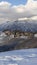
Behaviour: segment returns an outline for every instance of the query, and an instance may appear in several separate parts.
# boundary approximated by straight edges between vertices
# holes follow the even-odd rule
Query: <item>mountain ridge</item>
[[[19,20],[12,22],[8,21],[0,25],[0,31],[2,31],[6,29],[8,29],[12,31],[14,30],[18,30],[26,32],[37,32],[37,23],[35,23],[27,21],[20,21]]]

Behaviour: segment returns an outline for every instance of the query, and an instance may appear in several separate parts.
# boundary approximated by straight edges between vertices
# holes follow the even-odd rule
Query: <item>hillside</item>
[[[2,52],[12,50],[23,49],[36,48],[37,48],[37,38],[29,39],[16,38],[12,39],[9,41],[4,43],[6,44],[2,43],[5,45],[0,46],[0,52]],[[16,41],[16,42],[15,43],[15,41]]]

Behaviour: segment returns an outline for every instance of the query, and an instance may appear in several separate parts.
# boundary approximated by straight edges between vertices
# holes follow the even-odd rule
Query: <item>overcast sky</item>
[[[7,21],[12,21],[16,20],[20,18],[22,19],[23,17],[25,20],[29,20],[27,19],[32,20],[36,20],[37,22],[37,0],[2,0],[4,1],[0,0],[0,24]]]

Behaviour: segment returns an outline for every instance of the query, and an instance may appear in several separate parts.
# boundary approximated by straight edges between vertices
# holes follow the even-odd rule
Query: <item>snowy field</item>
[[[27,49],[17,50],[4,52],[0,52],[0,65],[37,65],[37,48],[35,49]]]

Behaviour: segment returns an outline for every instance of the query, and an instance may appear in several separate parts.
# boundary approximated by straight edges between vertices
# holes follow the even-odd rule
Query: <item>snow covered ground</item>
[[[2,52],[0,54],[0,65],[37,65],[37,48],[35,49],[28,49],[16,50],[12,51]]]

